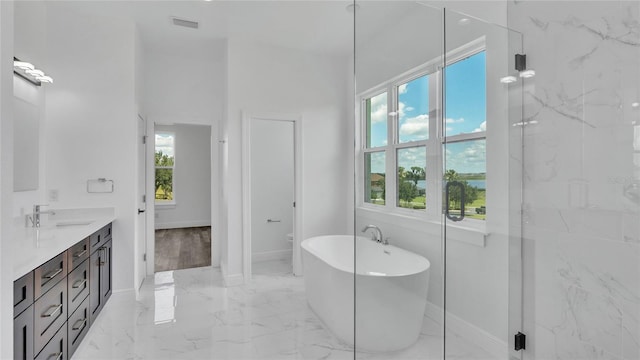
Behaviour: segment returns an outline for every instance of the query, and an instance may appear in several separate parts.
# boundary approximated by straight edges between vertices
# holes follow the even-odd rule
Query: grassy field
[[[473,202],[465,205],[465,217],[474,219],[485,220],[486,218],[486,214],[477,214],[475,209],[486,205],[486,194],[485,190],[478,190],[478,198]],[[425,207],[426,200],[425,196],[421,196],[414,198],[411,202],[407,202],[402,200],[400,202],[400,207],[412,209],[424,209]],[[381,199],[372,199],[371,203],[379,205],[385,205],[385,200]]]

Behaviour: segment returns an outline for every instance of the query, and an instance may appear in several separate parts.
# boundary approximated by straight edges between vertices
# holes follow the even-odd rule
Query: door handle
[[[85,327],[87,321],[86,317],[85,319],[80,319],[73,324],[72,329],[76,331],[81,329]]]
[[[146,210],[142,209],[138,209],[138,214],[144,213]]]
[[[82,257],[85,253],[86,255],[87,250],[86,249],[74,254],[73,257],[75,259]]]
[[[281,220],[273,219],[267,219],[267,223],[277,223],[281,222]]]
[[[445,199],[446,205],[445,210],[445,214],[448,219],[455,222],[462,221],[465,216],[465,188],[464,183],[457,181],[451,181],[446,183],[445,190]],[[459,216],[455,216],[450,213],[450,192],[452,187],[458,187],[460,190],[460,202],[461,212]]]

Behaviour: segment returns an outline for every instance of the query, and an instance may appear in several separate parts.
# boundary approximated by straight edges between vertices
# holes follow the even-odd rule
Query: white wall
[[[275,121],[252,119],[251,124],[251,207],[252,261],[263,259],[270,259],[269,254],[285,256],[291,256],[292,244],[287,241],[287,235],[293,231],[294,172],[294,127],[293,122],[285,121]],[[279,222],[268,223],[267,219],[278,220]]]
[[[14,2],[0,1],[0,8],[0,66],[0,158],[2,165],[0,169],[0,359],[13,359],[13,273],[12,250],[13,186],[13,131],[12,127],[13,117],[13,62],[11,57],[6,55],[13,52],[14,12]]]
[[[47,68],[56,83],[47,89],[46,110],[47,189],[58,189],[59,201],[50,205],[60,208],[93,207],[106,206],[115,208],[116,220],[114,224],[114,270],[113,285],[115,290],[134,289],[134,222],[137,206],[135,199],[136,189],[136,119],[134,65],[135,28],[134,23],[77,12],[73,8],[72,3],[47,3],[46,44]],[[113,193],[90,194],[86,192],[86,180],[106,177],[114,181],[115,189]]]
[[[212,237],[212,266],[218,266],[220,261],[220,240],[225,222],[221,220],[225,213],[220,211],[223,193],[220,188],[220,151],[223,149],[219,132],[226,106],[226,41],[220,40],[208,41],[161,48],[144,46],[144,64],[143,97],[142,106],[149,124],[148,131],[149,135],[153,133],[153,124],[194,124],[211,126],[210,180],[210,193]],[[154,227],[155,209],[152,205],[146,210],[149,221],[147,250],[152,252]],[[153,174],[153,151],[149,152],[147,174]],[[153,179],[149,176],[147,192],[150,197],[153,193]],[[186,72],[185,61],[189,62],[189,69],[207,69],[196,73]]]
[[[182,124],[170,126],[156,125],[156,131],[171,131],[175,133],[175,158],[174,181],[174,195],[175,205],[165,206],[156,206],[155,229],[165,229],[203,226],[211,226],[211,127],[202,125],[187,125]]]
[[[640,179],[639,137],[640,109],[630,104],[640,101],[640,35],[637,24],[640,20],[640,4],[636,1],[595,1],[565,2],[509,1],[509,25],[523,33],[528,66],[536,70],[536,77],[525,82],[525,118],[539,122],[525,128],[524,267],[524,331],[529,342],[524,359],[636,359],[640,358],[640,208],[637,190]]]
[[[344,80],[344,66],[346,59],[282,48],[231,38],[228,50],[228,109],[227,122],[223,127],[223,136],[227,141],[225,145],[226,155],[223,159],[224,192],[229,196],[225,202],[227,214],[227,236],[221,240],[226,242],[223,263],[227,264],[223,269],[227,277],[242,276],[242,219],[241,164],[241,127],[242,111],[253,113],[275,113],[298,114],[302,115],[303,207],[303,221],[302,238],[323,234],[350,233],[352,228],[344,222],[351,210],[343,205],[352,178],[350,173],[344,173],[344,164],[352,152],[351,142],[347,135],[352,124],[345,116],[347,95]]]

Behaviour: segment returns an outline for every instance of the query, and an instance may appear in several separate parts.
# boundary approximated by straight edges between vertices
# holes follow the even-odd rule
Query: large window
[[[174,189],[175,150],[175,133],[171,132],[159,131],[155,133],[155,200],[156,204],[175,204]]]
[[[486,161],[485,142],[486,120],[486,76],[485,51],[478,49],[448,63],[443,74],[436,65],[427,65],[412,73],[392,80],[362,95],[362,157],[364,173],[363,202],[374,208],[385,208],[392,211],[409,211],[426,216],[439,216],[444,206],[449,206],[451,212],[460,211],[462,196],[451,193],[448,199],[442,199],[442,187],[437,185],[456,180],[465,187],[465,214],[467,218],[484,219],[486,215],[485,197]],[[441,115],[438,105],[444,97],[446,113]],[[444,78],[446,93],[442,94],[440,85]],[[438,123],[438,117],[444,117],[444,121]]]

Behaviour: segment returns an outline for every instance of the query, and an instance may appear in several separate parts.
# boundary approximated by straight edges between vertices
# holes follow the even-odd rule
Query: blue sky
[[[486,130],[486,92],[485,51],[448,66],[446,73],[446,135],[451,136],[456,134],[477,132]],[[427,75],[399,86],[398,91],[398,139],[400,143],[427,139],[429,128],[429,79]],[[485,145],[484,140],[446,145],[447,168],[455,170],[460,173],[474,173],[485,172]],[[387,141],[387,97],[385,93],[371,98],[371,146],[385,146]],[[398,163],[403,167],[418,166],[424,167],[426,161],[419,151],[402,151],[399,155]],[[372,162],[372,172],[384,172],[384,162]]]

